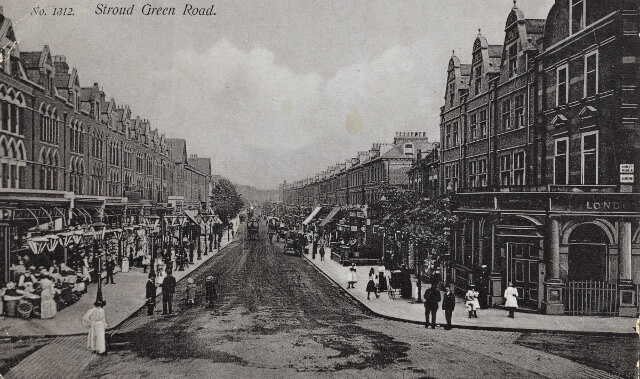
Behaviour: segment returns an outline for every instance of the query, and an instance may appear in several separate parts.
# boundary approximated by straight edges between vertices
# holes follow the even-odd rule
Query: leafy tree
[[[435,198],[427,198],[413,191],[399,188],[393,188],[385,194],[386,201],[375,204],[383,218],[381,224],[388,230],[388,234],[400,232],[419,243],[429,243],[439,251],[449,243],[445,234],[445,228],[453,229],[459,218],[453,212],[451,200],[447,195]]]
[[[223,223],[227,224],[232,219],[238,215],[244,206],[244,203],[240,195],[231,181],[223,177],[216,183],[214,183],[211,198],[212,207]]]

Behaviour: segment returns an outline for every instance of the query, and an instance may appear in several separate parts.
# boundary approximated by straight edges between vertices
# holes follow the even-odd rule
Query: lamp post
[[[149,276],[155,276],[155,239],[154,233],[160,218],[157,216],[148,216],[145,220],[148,232],[149,243],[151,252],[151,260],[150,267]]]
[[[387,196],[382,195],[379,201],[380,201],[382,210],[380,223],[383,229],[382,250],[381,262],[384,264],[386,252],[386,227],[383,226],[384,220],[384,218],[386,214],[386,208],[388,201],[386,197]]]
[[[98,285],[96,298],[96,302],[103,302],[102,287],[102,254],[100,251],[100,242],[103,240],[106,229],[106,224],[101,222],[97,222],[91,225],[91,229],[93,233],[93,248],[94,256],[98,256],[98,264],[97,281]]]
[[[422,244],[418,242],[417,247],[414,243],[414,257],[416,261],[415,263],[417,276],[417,286],[418,290],[416,303],[422,303],[421,295],[422,293],[422,283],[421,279],[422,269],[422,261],[423,263],[422,254]],[[418,258],[418,253],[420,255]]]
[[[444,281],[445,285],[448,285],[448,283],[450,275],[450,247],[451,243],[450,242],[450,238],[451,232],[450,227],[444,227],[443,230],[446,240],[446,246],[444,274]]]

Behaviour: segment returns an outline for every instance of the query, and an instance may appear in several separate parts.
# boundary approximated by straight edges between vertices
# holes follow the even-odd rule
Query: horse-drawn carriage
[[[247,222],[247,231],[248,239],[251,240],[255,240],[259,239],[259,220],[255,219],[253,219]]]

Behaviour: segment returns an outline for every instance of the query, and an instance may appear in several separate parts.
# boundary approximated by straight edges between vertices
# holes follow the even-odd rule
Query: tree
[[[223,177],[218,182],[213,184],[213,190],[211,196],[211,201],[212,207],[223,223],[226,224],[238,215],[244,206],[244,203],[240,195],[233,184],[228,179]]]
[[[432,245],[438,251],[442,251],[448,244],[445,228],[453,229],[458,220],[452,209],[451,200],[448,196],[433,198],[424,197],[413,191],[398,188],[394,188],[384,194],[386,201],[376,204],[382,216],[382,226],[386,228],[388,235],[399,232],[419,243]]]

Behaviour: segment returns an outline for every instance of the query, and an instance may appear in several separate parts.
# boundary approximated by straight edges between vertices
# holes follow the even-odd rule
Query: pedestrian
[[[142,259],[143,273],[147,273],[148,268],[151,262],[151,258],[150,255],[146,254],[145,254]]]
[[[323,261],[324,261],[325,252],[325,248],[324,246],[320,246],[320,251],[319,249],[320,256],[320,260]]]
[[[450,330],[451,328],[452,315],[455,307],[456,300],[455,296],[451,290],[449,286],[446,287],[446,292],[443,298],[442,304],[442,308],[445,313],[446,325],[445,330]]]
[[[508,317],[514,318],[514,313],[518,306],[517,299],[518,295],[518,291],[513,286],[511,282],[509,282],[507,287],[504,293],[505,302],[505,306],[509,311]]]
[[[469,318],[477,318],[477,309],[480,307],[478,299],[479,293],[475,290],[475,285],[471,284],[469,288],[465,295],[465,302],[467,309]]]
[[[216,285],[213,276],[210,275],[206,277],[205,288],[205,293],[207,304],[207,308],[211,308],[213,307],[213,303],[217,298],[217,294]]]
[[[93,308],[89,309],[83,317],[83,325],[90,328],[89,330],[87,342],[88,348],[94,353],[105,355],[106,353],[106,341],[105,332],[107,325],[104,309],[106,302],[99,298],[94,304]]]
[[[186,291],[187,299],[186,301],[188,305],[192,305],[195,304],[196,286],[193,278],[189,277],[188,279],[187,277],[187,287]]]
[[[429,328],[429,318],[431,318],[431,325],[432,329],[436,329],[436,316],[438,308],[439,303],[441,300],[441,295],[437,287],[437,283],[433,282],[430,288],[427,289],[424,294],[425,319],[426,321],[425,328]]]
[[[377,287],[375,283],[376,278],[377,280],[377,276],[375,273],[375,269],[372,267],[369,272],[369,281],[368,281],[366,289],[367,293],[367,299],[370,300],[370,292],[374,292],[376,296],[376,299],[380,297],[378,293]]]
[[[176,280],[172,274],[172,270],[167,270],[167,275],[164,279],[161,284],[163,291],[162,290],[163,302],[163,315],[173,314],[172,308],[172,304],[173,296],[175,292],[176,285]]]
[[[146,294],[147,316],[154,316],[154,310],[156,302],[156,286],[155,281],[156,277],[152,274],[148,275],[148,280],[146,284]]]
[[[356,268],[355,263],[352,263],[349,269],[347,280],[348,284],[348,288],[355,288],[354,286],[357,281],[356,270]]]
[[[387,283],[385,273],[386,269],[383,263],[381,261],[380,264],[378,268],[378,275],[379,283],[378,290],[381,291],[386,291],[387,289]]]
[[[113,276],[116,264],[115,263],[111,256],[107,256],[107,262],[105,263],[106,275],[106,280],[105,284],[109,284],[111,280],[111,284],[115,284],[114,279],[113,281]]]

